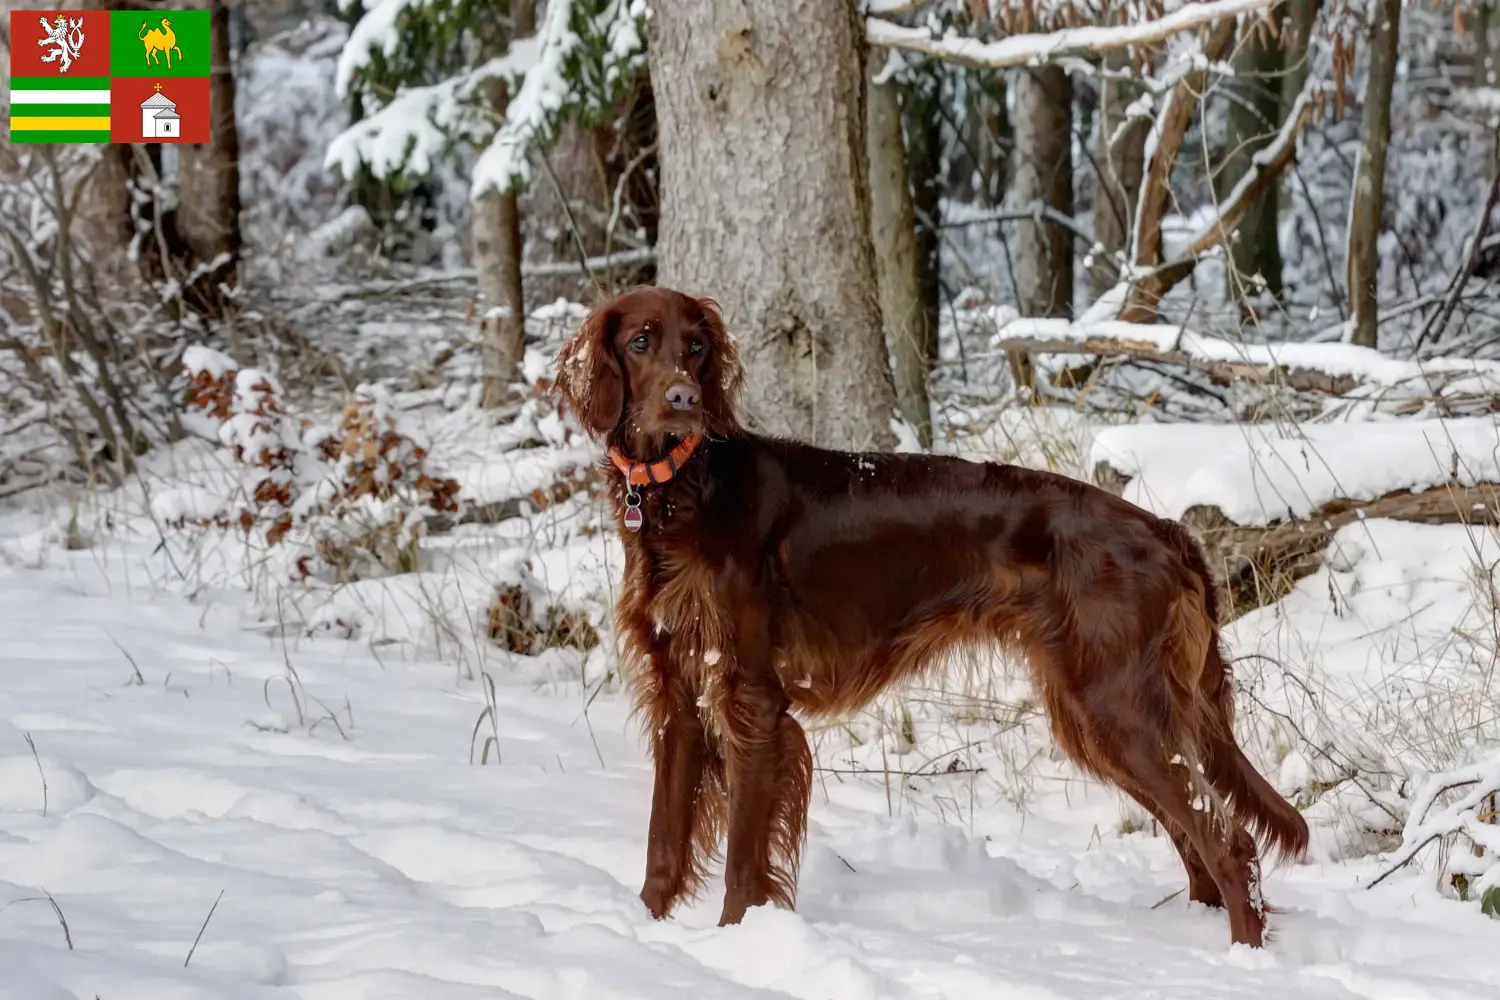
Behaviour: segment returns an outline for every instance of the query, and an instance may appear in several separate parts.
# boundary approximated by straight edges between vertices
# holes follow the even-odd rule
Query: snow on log
[[[1106,428],[1096,434],[1090,457],[1096,483],[1161,516],[1181,519],[1197,532],[1225,591],[1226,606],[1244,610],[1281,597],[1290,584],[1316,570],[1334,533],[1347,524],[1372,517],[1430,524],[1500,523],[1500,430],[1492,416],[1449,420],[1399,420],[1283,426],[1268,424],[1137,424]]]

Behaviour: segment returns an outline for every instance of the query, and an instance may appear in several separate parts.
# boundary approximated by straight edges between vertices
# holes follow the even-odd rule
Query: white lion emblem
[[[56,19],[55,27],[49,25],[45,18],[39,18],[39,23],[46,35],[36,43],[42,47],[51,46],[55,49],[40,58],[43,63],[57,62],[60,58],[59,72],[67,72],[79,54],[85,37],[82,18],[69,20],[65,15],[59,14]]]

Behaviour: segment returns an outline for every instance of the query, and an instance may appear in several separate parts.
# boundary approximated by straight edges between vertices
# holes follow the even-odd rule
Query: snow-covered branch
[[[966,67],[998,69],[1041,64],[1065,58],[1160,42],[1175,34],[1225,19],[1259,12],[1271,7],[1280,0],[1204,0],[1187,4],[1157,19],[1119,26],[1071,28],[1053,32],[1013,35],[990,43],[954,34],[934,39],[926,28],[907,28],[876,17],[866,19],[867,40],[870,44],[915,51]]]
[[[549,142],[562,118],[609,105],[619,88],[628,83],[645,51],[639,24],[645,0],[550,0],[544,20],[535,36],[512,40],[505,54],[436,82],[407,80],[394,83],[376,80],[377,53],[387,57],[400,50],[401,27],[409,17],[437,15],[435,0],[364,0],[368,13],[356,26],[340,58],[337,85],[342,96],[361,86],[372,99],[396,91],[386,103],[333,139],[324,163],[350,177],[363,164],[379,179],[403,172],[418,175],[432,171],[435,160],[462,142],[482,149],[474,168],[472,195],[477,197],[527,182],[530,176],[528,157],[538,144]],[[486,103],[484,85],[503,78],[511,95],[502,115]]]
[[[1473,859],[1463,874],[1481,876],[1471,890],[1480,892],[1500,884],[1500,867],[1494,864],[1500,857],[1500,826],[1495,823],[1494,802],[1500,795],[1500,753],[1487,760],[1432,776],[1421,789],[1413,801],[1402,836],[1402,845],[1391,858],[1390,867],[1366,887],[1370,889],[1412,861],[1421,850],[1433,842],[1458,833],[1464,834],[1483,854]],[[1463,795],[1445,808],[1434,810],[1437,799],[1446,792],[1468,789]]]
[[[504,192],[517,183],[524,183],[530,176],[528,155],[535,141],[546,132],[550,120],[566,103],[570,87],[565,68],[568,57],[579,44],[579,37],[572,29],[572,0],[550,0],[539,36],[540,44],[536,59],[508,107],[505,121],[475,164],[470,195],[479,197],[491,191]]]
[[[539,38],[527,38],[516,41],[504,56],[496,57],[473,69],[432,85],[404,88],[386,105],[336,136],[330,145],[324,161],[327,168],[339,170],[345,177],[352,177],[362,163],[379,179],[405,170],[418,175],[431,171],[433,163],[457,138],[488,134],[493,125],[475,99],[481,85],[498,78],[513,80],[527,75],[538,62]]]
[[[1204,254],[1225,242],[1258,198],[1270,196],[1276,180],[1295,162],[1297,139],[1311,115],[1323,88],[1322,83],[1310,82],[1293,105],[1276,137],[1252,157],[1250,168],[1217,206],[1211,219],[1200,227],[1181,256],[1175,260],[1143,272],[1138,263],[1135,271],[1141,276],[1133,283],[1121,314],[1122,319],[1141,321],[1154,317],[1157,303],[1174,287],[1188,276]],[[1155,241],[1148,231],[1137,230],[1137,240]]]
[[[342,99],[347,98],[356,75],[370,64],[373,52],[378,51],[388,57],[396,53],[402,45],[402,35],[398,27],[402,16],[406,12],[431,4],[434,0],[362,0],[366,13],[354,26],[339,58],[335,79],[336,94]]]
[[[1216,208],[1213,218],[1202,226],[1193,237],[1186,251],[1177,262],[1167,265],[1167,269],[1191,265],[1202,254],[1225,241],[1257,199],[1266,195],[1280,176],[1295,160],[1297,139],[1311,115],[1318,96],[1323,90],[1323,84],[1311,83],[1299,96],[1274,139],[1253,155],[1249,169]]]

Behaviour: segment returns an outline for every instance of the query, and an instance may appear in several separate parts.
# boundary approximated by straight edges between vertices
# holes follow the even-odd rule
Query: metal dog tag
[[[632,490],[627,492],[626,501],[626,509],[624,513],[624,525],[627,530],[633,533],[639,531],[643,526],[644,518],[640,508],[641,498],[638,492]]]

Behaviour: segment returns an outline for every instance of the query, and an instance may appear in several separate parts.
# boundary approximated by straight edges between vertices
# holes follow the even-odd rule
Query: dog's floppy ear
[[[703,297],[696,300],[704,316],[704,331],[708,338],[710,346],[709,358],[702,379],[702,407],[711,432],[719,435],[739,428],[736,409],[744,378],[738,347],[726,329],[717,302],[711,298]]]
[[[615,428],[620,419],[624,404],[624,385],[623,374],[613,349],[613,340],[619,324],[619,315],[611,303],[593,309],[573,337],[566,342],[558,353],[553,391],[561,400],[563,409],[571,413],[591,436],[602,440]]]

